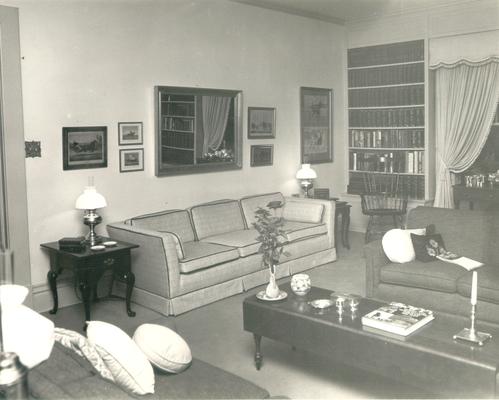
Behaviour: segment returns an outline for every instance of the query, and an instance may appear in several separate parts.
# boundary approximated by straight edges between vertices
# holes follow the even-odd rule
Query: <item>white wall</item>
[[[93,176],[98,190],[106,197],[109,206],[101,211],[104,221],[97,231],[104,233],[104,223],[167,208],[183,208],[199,202],[278,190],[291,195],[299,190],[293,175],[300,166],[299,111],[299,86],[331,87],[334,91],[334,163],[317,165],[318,186],[345,190],[344,171],[343,69],[345,45],[344,27],[332,24],[222,0],[106,1],[19,0],[2,2],[19,7],[20,19],[25,130],[25,140],[41,140],[42,157],[26,159],[27,174],[32,284],[45,287],[48,268],[48,256],[38,248],[40,243],[85,233],[80,212],[74,209],[74,202],[87,182],[87,177]],[[153,85],[240,89],[243,93],[244,127],[243,169],[237,171],[158,178],[154,176],[154,138]],[[108,127],[108,167],[100,169],[62,171],[62,127],[104,125]],[[117,126],[118,121],[144,121],[145,172],[119,173]],[[247,140],[246,135],[247,106],[277,107],[277,134],[275,140]],[[250,144],[274,143],[274,166],[254,168],[249,167]]]

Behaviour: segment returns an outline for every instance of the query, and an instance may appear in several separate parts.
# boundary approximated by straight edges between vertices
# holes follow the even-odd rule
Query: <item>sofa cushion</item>
[[[443,240],[440,234],[432,234],[420,235],[412,233],[410,235],[415,254],[417,260],[424,262],[429,262],[435,260],[437,256],[442,255],[446,253],[445,249],[445,245]]]
[[[237,249],[217,244],[199,241],[194,241],[190,242],[184,243],[184,251],[185,257],[179,263],[181,273],[188,273],[213,266],[225,262],[237,259],[239,256]]]
[[[260,207],[265,208],[267,204],[273,201],[285,202],[284,196],[281,193],[277,192],[275,193],[270,193],[244,197],[240,201],[241,208],[248,228],[252,228],[255,221],[255,211]],[[280,216],[281,210],[277,210],[277,215]]]
[[[171,232],[178,236],[178,237],[182,242],[193,241],[195,238],[189,214],[187,210],[169,210],[163,212],[153,213],[135,217],[129,220],[130,224],[137,227],[164,232]]]
[[[478,299],[494,303],[499,304],[499,268],[490,266],[485,266],[477,269],[477,276],[478,288],[477,293]],[[472,273],[468,272],[457,280],[457,292],[465,297],[470,298],[471,294],[471,285]]]
[[[285,233],[287,242],[290,242],[328,233],[327,232],[327,228],[325,224],[316,224],[303,222],[291,221],[284,221],[283,229]]]
[[[457,291],[457,280],[467,272],[463,268],[454,264],[444,262],[438,260],[425,263],[417,260],[403,264],[392,263],[382,267],[380,271],[380,280],[385,283],[404,286],[420,288],[444,292],[453,293]]]
[[[421,235],[425,235],[425,228],[421,229],[400,229],[391,229],[383,235],[382,242],[383,251],[391,262],[398,263],[406,263],[415,260],[416,256],[412,241],[411,240],[411,234]]]
[[[255,228],[251,229],[247,229],[230,232],[224,234],[212,236],[203,239],[203,242],[207,242],[217,244],[234,247],[237,248],[240,257],[245,257],[257,253],[261,243],[256,240],[259,235]]]
[[[324,212],[324,204],[319,204],[298,202],[290,200],[285,202],[282,213],[282,217],[286,220],[291,221],[305,222],[312,223],[321,223]]]
[[[211,236],[217,235],[237,230],[241,230],[245,228],[244,222],[240,207],[239,202],[235,200],[222,200],[222,201],[197,205],[190,209],[195,230],[198,240]]]

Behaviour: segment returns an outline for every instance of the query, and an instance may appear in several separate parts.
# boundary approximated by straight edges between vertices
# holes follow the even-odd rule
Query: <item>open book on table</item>
[[[466,269],[466,270],[471,271],[484,265],[484,264],[478,261],[463,256],[459,256],[451,252],[447,251],[435,257],[443,261],[456,264]]]

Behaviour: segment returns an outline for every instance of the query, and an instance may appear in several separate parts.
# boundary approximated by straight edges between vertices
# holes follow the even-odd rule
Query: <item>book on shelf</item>
[[[434,319],[433,311],[396,302],[392,302],[373,311],[362,317],[362,323],[364,326],[374,328],[394,334],[403,336],[407,336],[427,324]]]
[[[435,257],[440,260],[458,265],[464,268],[469,271],[476,269],[484,265],[484,264],[480,262],[464,256],[459,256],[453,253],[447,251]]]

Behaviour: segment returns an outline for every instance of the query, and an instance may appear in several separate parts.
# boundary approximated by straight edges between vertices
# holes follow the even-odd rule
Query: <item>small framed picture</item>
[[[248,107],[248,139],[256,139],[275,138],[275,108],[257,107]]]
[[[124,149],[120,150],[120,172],[144,171],[144,149],[140,148],[134,149]]]
[[[143,144],[143,126],[142,122],[118,122],[118,133],[119,145],[138,145]]]
[[[262,166],[269,166],[273,164],[273,145],[251,145],[250,163],[251,167]]]
[[[62,127],[63,157],[63,170],[70,170],[96,168],[100,168],[107,167],[107,127],[103,126],[94,126],[90,127]]]

